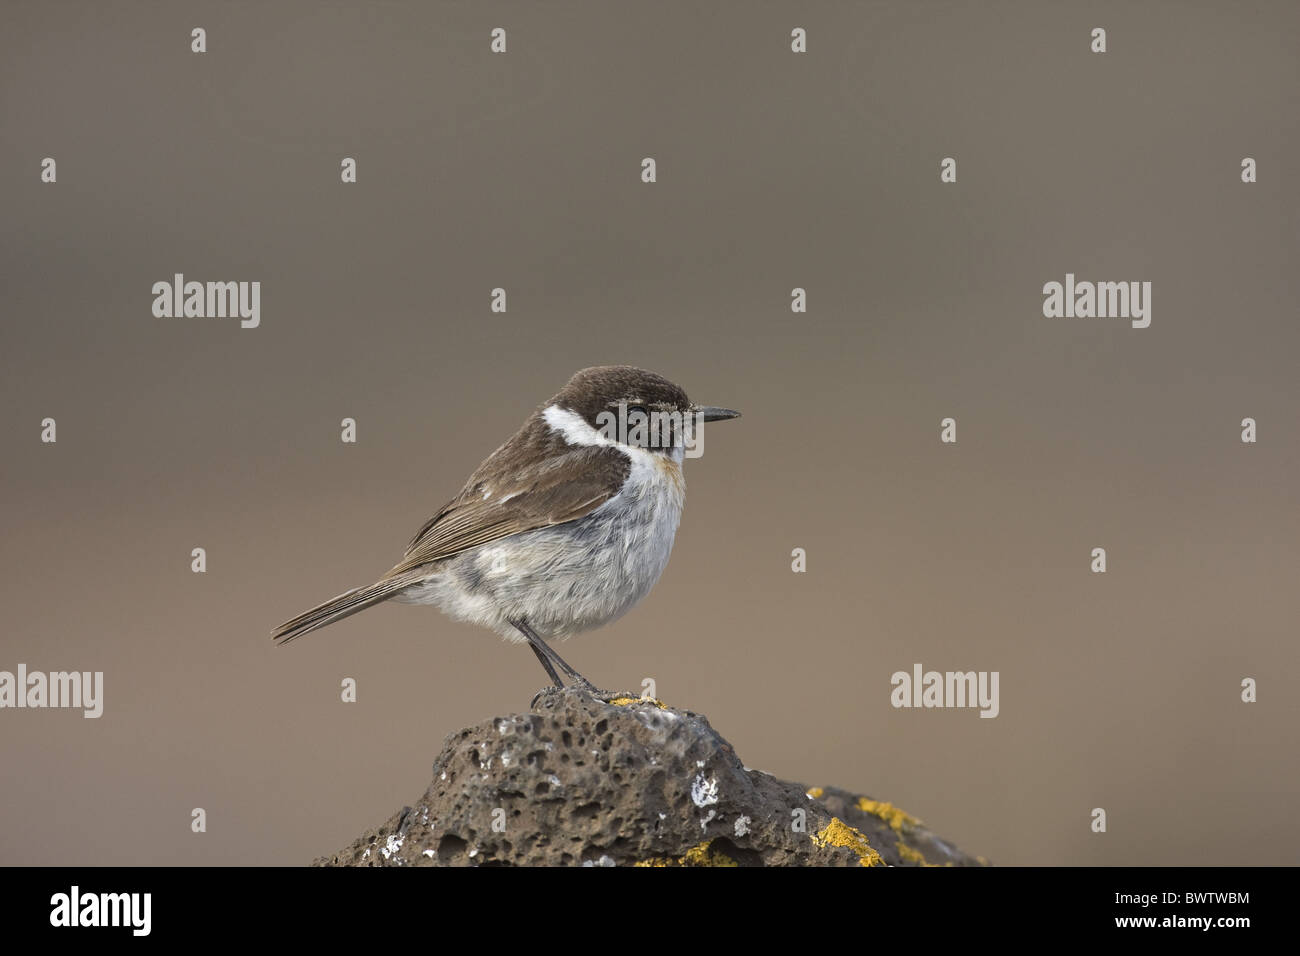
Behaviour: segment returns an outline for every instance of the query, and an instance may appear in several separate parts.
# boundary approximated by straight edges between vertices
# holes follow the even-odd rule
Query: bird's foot
[[[601,689],[586,681],[573,683],[569,686],[575,688],[593,698],[606,703],[628,704],[642,699],[636,693],[629,691],[613,691]]]
[[[567,685],[558,686],[549,686],[539,690],[530,702],[530,710],[535,709],[540,701],[548,695],[557,692],[562,693],[568,690],[575,690],[589,697],[603,701],[607,703],[623,696],[622,694],[602,690],[586,681],[575,681]]]
[[[614,691],[602,689],[585,680],[579,680],[562,687],[549,686],[539,690],[530,702],[530,710],[535,710],[540,700],[549,694],[566,690],[575,690],[593,699],[609,704],[625,706],[635,703],[650,703],[660,707],[666,706],[659,701],[639,695],[631,691]]]

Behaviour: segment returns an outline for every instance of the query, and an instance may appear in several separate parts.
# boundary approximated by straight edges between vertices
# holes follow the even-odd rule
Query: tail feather
[[[333,623],[390,598],[399,591],[421,579],[425,575],[421,570],[386,578],[368,586],[350,590],[301,614],[277,628],[271,636],[279,644],[285,644],[316,629]]]

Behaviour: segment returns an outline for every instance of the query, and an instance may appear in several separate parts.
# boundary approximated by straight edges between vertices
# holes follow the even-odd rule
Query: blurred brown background
[[[671,565],[651,597],[619,623],[561,646],[565,658],[603,684],[635,687],[652,676],[662,699],[706,714],[753,768],[894,801],[970,851],[1004,864],[1294,864],[1300,849],[1296,624],[1300,536],[1297,215],[1300,8],[1291,3],[998,4],[10,3],[0,10],[2,514],[0,668],[104,670],[106,712],[0,711],[0,862],[11,864],[299,864],[336,849],[422,792],[444,735],[487,716],[522,710],[545,678],[530,652],[423,608],[387,604],[281,649],[267,638],[274,624],[389,568],[414,530],[530,411],[583,365],[629,362],[665,373],[699,400],[743,409],[743,421],[708,432]],[[234,319],[154,319],[150,286],[178,272],[193,280],[261,280],[262,327],[244,331]],[[1001,671],[1001,712],[891,709],[889,674],[912,667]],[[1078,278],[1154,282],[1150,329],[1113,319],[1044,319],[1042,284]],[[1109,573],[1089,573],[1091,548],[1108,549]],[[1109,53],[1088,52],[1092,27],[1107,28]],[[358,184],[339,183],[342,157],[358,159]],[[508,54],[488,53],[494,26],[508,29]],[[938,441],[944,416],[958,419],[958,445]],[[809,53],[789,52],[792,27],[808,29]],[[509,313],[489,312],[492,287],[508,289]],[[808,289],[809,313],[789,312],[792,287]],[[1240,183],[1242,157],[1258,159],[1260,182]],[[643,156],[658,159],[658,184],[639,182]],[[1259,444],[1239,442],[1244,416],[1259,421]],[[58,419],[58,444],[38,441],[43,417]],[[1106,807],[1110,832],[1091,834],[1089,812]],[[1259,679],[1259,703],[1239,702],[1245,676]],[[190,833],[190,808],[207,809],[208,833]],[[358,703],[339,703],[340,680],[358,680]],[[956,157],[958,183],[940,184],[939,163]],[[58,184],[39,182],[43,157],[57,159]],[[190,53],[192,27],[207,29],[208,53]],[[191,548],[207,548],[208,573],[191,573]],[[338,440],[345,416],[358,420],[358,444]],[[808,549],[808,573],[790,572],[792,548]]]

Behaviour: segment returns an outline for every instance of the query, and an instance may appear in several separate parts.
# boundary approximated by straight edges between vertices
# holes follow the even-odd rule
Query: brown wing
[[[554,435],[536,416],[514,437],[490,456],[471,477],[459,495],[431,518],[411,540],[403,560],[384,577],[392,577],[486,543],[515,534],[564,523],[587,515],[619,492],[630,470],[630,459],[616,447],[570,446]]]

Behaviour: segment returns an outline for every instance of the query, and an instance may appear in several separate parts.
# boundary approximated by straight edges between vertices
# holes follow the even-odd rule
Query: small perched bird
[[[594,686],[560,658],[547,642],[604,625],[622,616],[652,589],[667,563],[684,504],[685,488],[682,466],[687,449],[700,447],[702,424],[740,417],[735,410],[691,404],[684,390],[656,373],[628,366],[604,366],[581,370],[477,468],[458,495],[429,519],[408,545],[403,560],[372,585],[349,591],[281,625],[272,636],[282,644],[386,600],[435,605],[453,618],[492,628],[510,641],[528,643],[556,686],[564,686],[556,668],[589,691]]]

